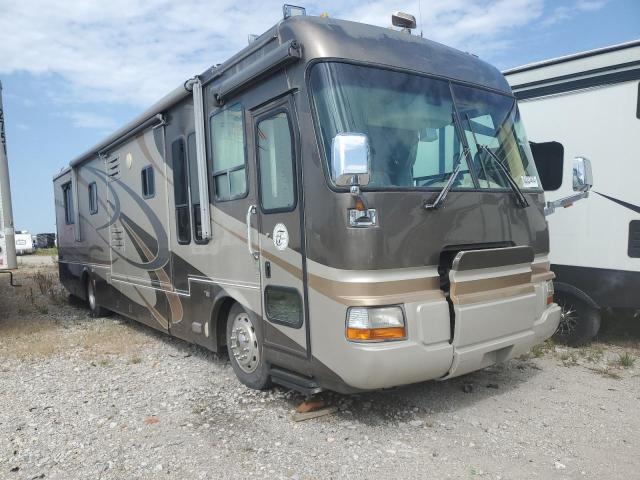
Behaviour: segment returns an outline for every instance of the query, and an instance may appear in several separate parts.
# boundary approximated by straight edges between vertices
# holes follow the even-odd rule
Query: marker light
[[[283,7],[283,15],[284,19],[295,16],[306,16],[306,9],[303,7],[288,4],[284,4]]]
[[[347,311],[346,331],[347,340],[363,342],[377,342],[393,340],[400,340],[406,338],[406,331],[403,310],[399,307],[395,306],[393,307],[379,307],[375,308],[353,307]]]
[[[554,281],[550,280],[546,282],[547,299],[546,301],[547,305],[551,305],[554,301],[554,295],[555,291],[553,282]]]

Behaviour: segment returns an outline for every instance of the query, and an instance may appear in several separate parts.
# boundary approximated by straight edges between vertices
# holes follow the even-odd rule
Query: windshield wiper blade
[[[469,117],[467,113],[466,115],[467,120],[477,151],[482,150],[489,154],[496,162],[505,176],[512,190],[515,194],[522,208],[527,208],[529,204],[520,188],[518,186],[506,167],[495,154],[494,152],[490,150],[488,146],[479,143]],[[481,164],[484,171],[484,163],[481,159]],[[486,169],[485,174],[486,176]]]
[[[444,202],[448,194],[452,188],[454,183],[455,182],[462,167],[462,161],[456,167],[449,178],[449,179],[439,194],[434,202],[430,204],[425,202],[424,208],[428,210],[434,210],[439,208]]]
[[[492,156],[504,174],[511,188],[514,192],[518,198],[519,202],[523,208],[529,207],[529,204],[521,189],[519,187],[511,175],[506,167],[492,151],[485,145],[479,145],[479,147]]]

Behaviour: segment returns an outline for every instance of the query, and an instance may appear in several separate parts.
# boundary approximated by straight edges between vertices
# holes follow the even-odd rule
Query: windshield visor
[[[512,97],[490,94],[482,90],[466,89],[480,92],[479,99],[462,90],[453,97],[450,82],[396,71],[335,62],[317,63],[311,70],[311,89],[319,135],[326,156],[331,155],[331,140],[339,133],[354,132],[367,134],[370,147],[370,181],[366,189],[442,189],[459,163],[461,168],[452,189],[509,188],[509,184],[497,165],[491,165],[492,158],[483,151],[479,153],[473,139],[468,139],[472,155],[465,155],[465,144],[458,132],[471,133],[466,117],[456,119],[454,101],[460,94],[471,122],[484,115],[489,115],[497,127],[489,131],[489,127],[477,131],[478,144],[484,142],[505,162],[520,188],[537,188],[537,176],[528,145],[515,110],[510,108],[515,101]],[[531,175],[535,177],[536,185],[530,180]],[[331,163],[329,158],[325,158],[328,167]]]

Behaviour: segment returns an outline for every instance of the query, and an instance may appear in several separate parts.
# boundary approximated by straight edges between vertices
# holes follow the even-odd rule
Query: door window
[[[259,122],[257,126],[257,149],[259,166],[260,186],[260,199],[262,208],[264,212],[287,211],[294,209],[296,204],[294,158],[293,153],[293,144],[289,119],[285,112],[280,112]]]

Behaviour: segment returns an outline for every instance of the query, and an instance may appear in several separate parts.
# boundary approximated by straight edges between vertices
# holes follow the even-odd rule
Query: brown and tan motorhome
[[[54,179],[61,281],[72,294],[85,299],[94,315],[112,311],[213,351],[227,350],[235,373],[246,386],[261,389],[275,382],[310,394],[324,389],[353,392],[458,376],[512,358],[555,333],[561,310],[554,304],[544,197],[512,91],[500,72],[476,57],[408,33],[414,22],[407,15],[393,17],[399,31],[328,18],[285,15],[284,19],[230,59],[189,80],[130,123],[76,159]]]

